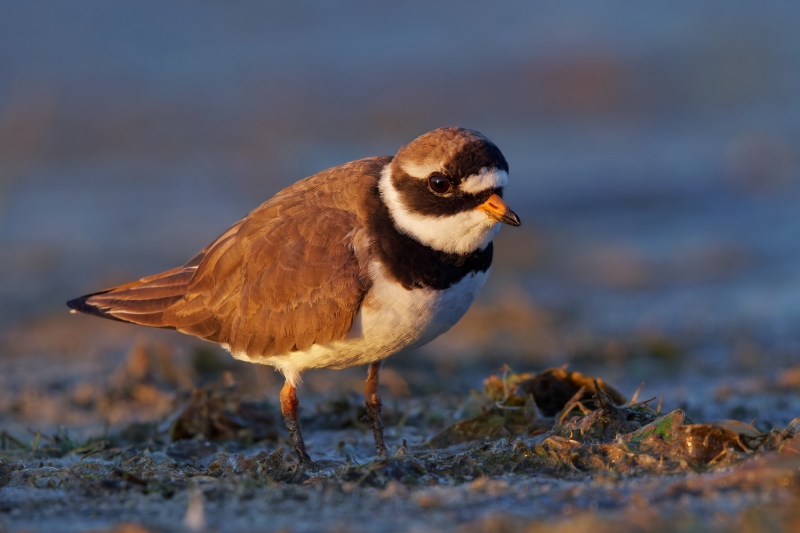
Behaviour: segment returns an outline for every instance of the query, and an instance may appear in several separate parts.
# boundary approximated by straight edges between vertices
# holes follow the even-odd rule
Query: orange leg
[[[310,464],[312,461],[306,450],[298,417],[298,410],[299,402],[296,395],[296,388],[287,381],[281,391],[280,396],[281,409],[288,432],[294,446],[299,462],[305,464]]]
[[[371,423],[378,457],[381,459],[385,459],[389,457],[389,453],[384,441],[383,431],[384,427],[380,417],[381,416],[382,404],[378,388],[379,376],[382,365],[382,361],[370,364],[368,371],[368,376],[364,393],[367,412],[367,417]]]

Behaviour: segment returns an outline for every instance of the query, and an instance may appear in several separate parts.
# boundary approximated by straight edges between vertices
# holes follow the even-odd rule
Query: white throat
[[[492,219],[483,211],[475,209],[448,216],[436,216],[414,213],[407,208],[393,184],[391,177],[391,164],[387,164],[383,169],[379,181],[379,189],[381,197],[386,205],[398,231],[410,236],[419,242],[434,249],[448,253],[467,254],[486,247],[498,232],[500,224]]]

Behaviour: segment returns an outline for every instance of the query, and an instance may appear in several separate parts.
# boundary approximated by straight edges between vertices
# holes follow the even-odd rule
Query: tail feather
[[[129,283],[80,297],[67,302],[67,306],[76,311],[113,320],[163,328],[172,328],[172,326],[163,322],[163,312],[184,297],[196,269],[192,267],[180,267],[175,269]]]
[[[123,320],[110,314],[93,304],[88,302],[91,298],[105,294],[114,289],[108,289],[108,290],[83,296],[78,298],[73,299],[67,302],[67,306],[72,309],[72,312],[80,312],[113,320],[128,322],[127,320]]]

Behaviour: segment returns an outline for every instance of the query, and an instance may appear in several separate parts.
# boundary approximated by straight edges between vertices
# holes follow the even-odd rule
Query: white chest
[[[288,381],[295,383],[303,371],[312,368],[343,368],[375,362],[394,354],[424,345],[450,329],[468,310],[487,278],[489,271],[470,274],[446,290],[419,289],[407,290],[386,275],[380,263],[373,263],[369,269],[374,283],[354,321],[352,329],[346,338],[323,346],[314,345],[308,350],[285,355],[261,358],[251,361],[273,365],[285,375]]]
[[[429,342],[448,330],[464,316],[486,280],[489,271],[469,274],[456,284],[445,290],[421,289],[407,290],[392,280],[385,277],[381,264],[374,264],[371,270],[375,280],[372,291],[362,307],[349,337],[356,338],[360,337],[372,344],[390,347],[396,352],[405,349],[412,349]]]
[[[470,274],[446,290],[421,289],[407,290],[384,274],[382,266],[376,262],[371,269],[374,281],[373,287],[363,305],[349,338],[362,338],[370,344],[391,349],[392,353],[415,348],[429,342],[451,328],[465,314],[485,282],[489,271]]]

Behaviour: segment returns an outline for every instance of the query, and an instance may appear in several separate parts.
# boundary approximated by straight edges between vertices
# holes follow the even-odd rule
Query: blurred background
[[[174,353],[175,361],[189,358],[198,374],[229,368],[258,395],[273,395],[281,381],[270,369],[235,364],[215,347],[179,335],[68,314],[64,302],[73,297],[180,265],[249,211],[295,180],[353,159],[392,153],[416,136],[439,126],[456,125],[480,130],[502,149],[512,169],[506,198],[524,225],[500,231],[491,280],[464,321],[425,349],[387,363],[391,395],[441,390],[464,394],[504,363],[519,371],[564,364],[603,376],[629,392],[644,381],[643,397],[663,396],[670,406],[688,406],[695,417],[754,418],[766,428],[798,415],[800,334],[800,3],[730,0],[724,3],[677,2],[410,2],[403,5],[345,2],[0,2],[0,404],[6,421],[35,408],[40,423],[78,424],[83,418],[63,410],[62,393],[80,404],[80,389],[108,378],[138,350]],[[310,372],[305,394],[361,389],[363,368],[345,372]]]

